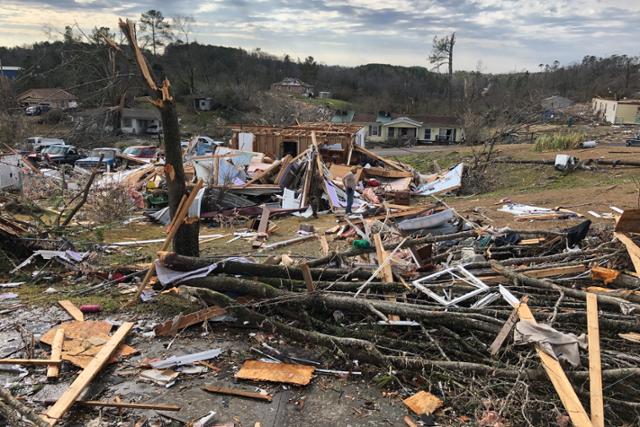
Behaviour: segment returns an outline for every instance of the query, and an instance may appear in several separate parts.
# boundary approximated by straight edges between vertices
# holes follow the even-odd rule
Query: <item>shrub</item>
[[[552,134],[546,134],[536,137],[535,143],[533,150],[538,152],[549,151],[569,150],[579,148],[582,142],[586,141],[586,134],[579,132],[567,132],[565,133],[557,132]]]

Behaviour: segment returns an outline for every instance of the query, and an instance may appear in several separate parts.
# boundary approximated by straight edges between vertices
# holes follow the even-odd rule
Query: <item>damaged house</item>
[[[314,86],[306,83],[297,78],[287,77],[281,81],[276,83],[271,84],[271,91],[276,92],[291,94],[295,94],[305,96],[314,96]]]
[[[94,132],[102,129],[107,133],[113,132],[114,128],[119,127],[121,133],[139,135],[147,133],[157,133],[161,128],[161,121],[159,113],[155,109],[133,108],[123,108],[120,113],[120,107],[106,107],[86,110],[78,112],[72,116],[77,128],[83,128]]]
[[[17,101],[22,107],[37,106],[46,106],[52,109],[57,109],[64,110],[78,107],[76,96],[61,88],[41,88],[39,89],[30,89],[24,92],[17,97]]]

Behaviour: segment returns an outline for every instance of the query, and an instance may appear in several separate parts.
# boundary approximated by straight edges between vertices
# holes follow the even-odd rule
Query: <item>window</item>
[[[395,128],[391,127],[389,127],[388,130],[388,137],[394,137],[395,135]]]
[[[123,118],[123,127],[131,127],[132,125],[132,119],[130,118]]]
[[[426,128],[424,131],[424,140],[430,141],[431,139],[431,130],[430,128]]]
[[[369,128],[369,135],[372,136],[378,136],[379,134],[379,126],[377,125],[370,125]]]
[[[439,131],[439,139],[447,141],[451,141],[455,140],[455,131],[454,129],[446,128],[440,128]]]

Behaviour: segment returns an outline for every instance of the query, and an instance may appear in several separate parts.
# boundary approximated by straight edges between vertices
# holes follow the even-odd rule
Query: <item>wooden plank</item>
[[[180,411],[181,407],[176,405],[168,404],[148,403],[113,401],[114,402],[107,401],[85,400],[80,400],[75,402],[75,404],[84,406],[95,407],[109,407],[133,409],[148,409],[166,411]],[[55,403],[55,401],[51,402],[47,400],[47,403]]]
[[[598,313],[597,296],[591,293],[587,293],[587,317],[588,339],[589,365],[590,387],[590,398],[591,420],[594,427],[604,427],[604,412],[602,383],[600,347]]]
[[[74,320],[79,321],[84,321],[84,314],[69,300],[59,300],[58,303]]]
[[[630,257],[635,269],[636,274],[640,274],[640,249],[635,243],[627,234],[619,232],[614,232],[614,236],[624,244]]]
[[[204,184],[202,179],[199,179],[191,191],[187,199],[185,200],[183,195],[184,204],[181,200],[180,208],[177,211],[170,225],[169,231],[159,251],[167,251],[174,237],[188,213],[189,208],[195,199],[197,194]],[[149,269],[139,286],[131,301],[131,304],[135,304],[138,302],[140,295],[155,273],[155,262]]]
[[[302,272],[306,287],[308,292],[314,292],[315,288],[312,277],[311,271],[307,263],[303,263],[299,265],[299,266]]]
[[[389,261],[385,262],[387,258],[387,253],[382,242],[380,234],[376,232],[373,237],[378,263],[380,265],[384,264],[380,272],[379,277],[386,283],[390,283],[394,282],[392,269]],[[395,302],[396,300],[395,296],[391,294],[385,294],[385,299],[388,301]],[[390,321],[395,321],[400,320],[400,317],[397,315],[389,315],[388,317]]]
[[[236,388],[214,386],[212,385],[205,385],[202,389],[209,392],[214,393],[228,395],[244,397],[267,401],[270,402],[272,401],[272,396],[268,394],[263,394],[261,393],[248,391]]]
[[[571,420],[576,427],[591,427],[592,423],[576,394],[559,361],[546,353],[537,345],[535,345],[536,351],[546,372]],[[537,323],[532,313],[527,304],[521,303],[518,308],[519,319]]]
[[[82,392],[91,382],[105,365],[111,356],[135,324],[131,322],[124,322],[83,371],[78,376],[56,403],[47,410],[41,417],[52,426],[56,424],[75,402]]]
[[[494,356],[498,353],[500,349],[518,320],[518,307],[515,307],[507,320],[500,331],[491,345],[489,349],[490,354]],[[521,299],[521,303],[527,303],[529,297],[525,296]]]
[[[415,394],[403,400],[403,403],[416,414],[419,415],[427,414],[428,415],[434,412],[443,405],[443,401],[434,395],[428,392],[421,390]]]
[[[220,316],[227,313],[226,309],[216,306],[212,306],[206,308],[165,322],[159,325],[154,329],[156,336],[170,336],[185,328],[205,321],[210,318]]]
[[[277,159],[272,165],[260,173],[256,174],[253,178],[245,183],[241,188],[245,188],[259,181],[268,177],[274,173],[278,168],[282,166],[283,161]],[[285,158],[292,158],[288,154]]]
[[[403,418],[403,419],[407,427],[418,427],[418,426],[408,415]]]
[[[370,176],[388,178],[404,178],[408,177],[413,178],[413,173],[409,171],[392,170],[388,170],[383,168],[374,167],[364,169],[364,173],[366,176]]]
[[[245,379],[257,381],[264,381],[288,383],[300,385],[308,385],[316,368],[311,366],[281,363],[271,363],[254,360],[249,360],[244,363],[242,367],[235,375],[235,379]]]
[[[614,231],[617,232],[625,232],[640,233],[640,209],[625,209],[616,224]]]
[[[324,256],[328,255],[330,251],[329,243],[328,242],[326,238],[323,234],[319,234],[318,237],[319,240],[321,245],[321,249]]]
[[[54,360],[56,359],[21,359],[17,358],[13,359],[9,358],[7,359],[0,359],[0,365],[8,364],[29,365],[33,365],[37,366],[44,365],[61,365],[61,359]]]
[[[258,237],[267,237],[268,235],[268,225],[270,213],[270,211],[269,207],[265,204],[263,207],[257,232],[258,232]]]
[[[52,345],[51,354],[51,360],[62,361],[61,357],[64,340],[64,328],[59,328],[56,332]],[[60,363],[48,365],[47,374],[47,379],[50,380],[56,379],[59,375],[60,369]]]

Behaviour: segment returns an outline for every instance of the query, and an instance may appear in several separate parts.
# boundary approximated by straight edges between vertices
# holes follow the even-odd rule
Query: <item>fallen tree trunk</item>
[[[0,399],[5,405],[5,410],[8,408],[14,410],[27,420],[39,427],[50,427],[48,423],[43,420],[36,412],[19,401],[5,388],[0,388]],[[30,424],[24,423],[25,426]],[[7,416],[11,416],[8,413]]]

